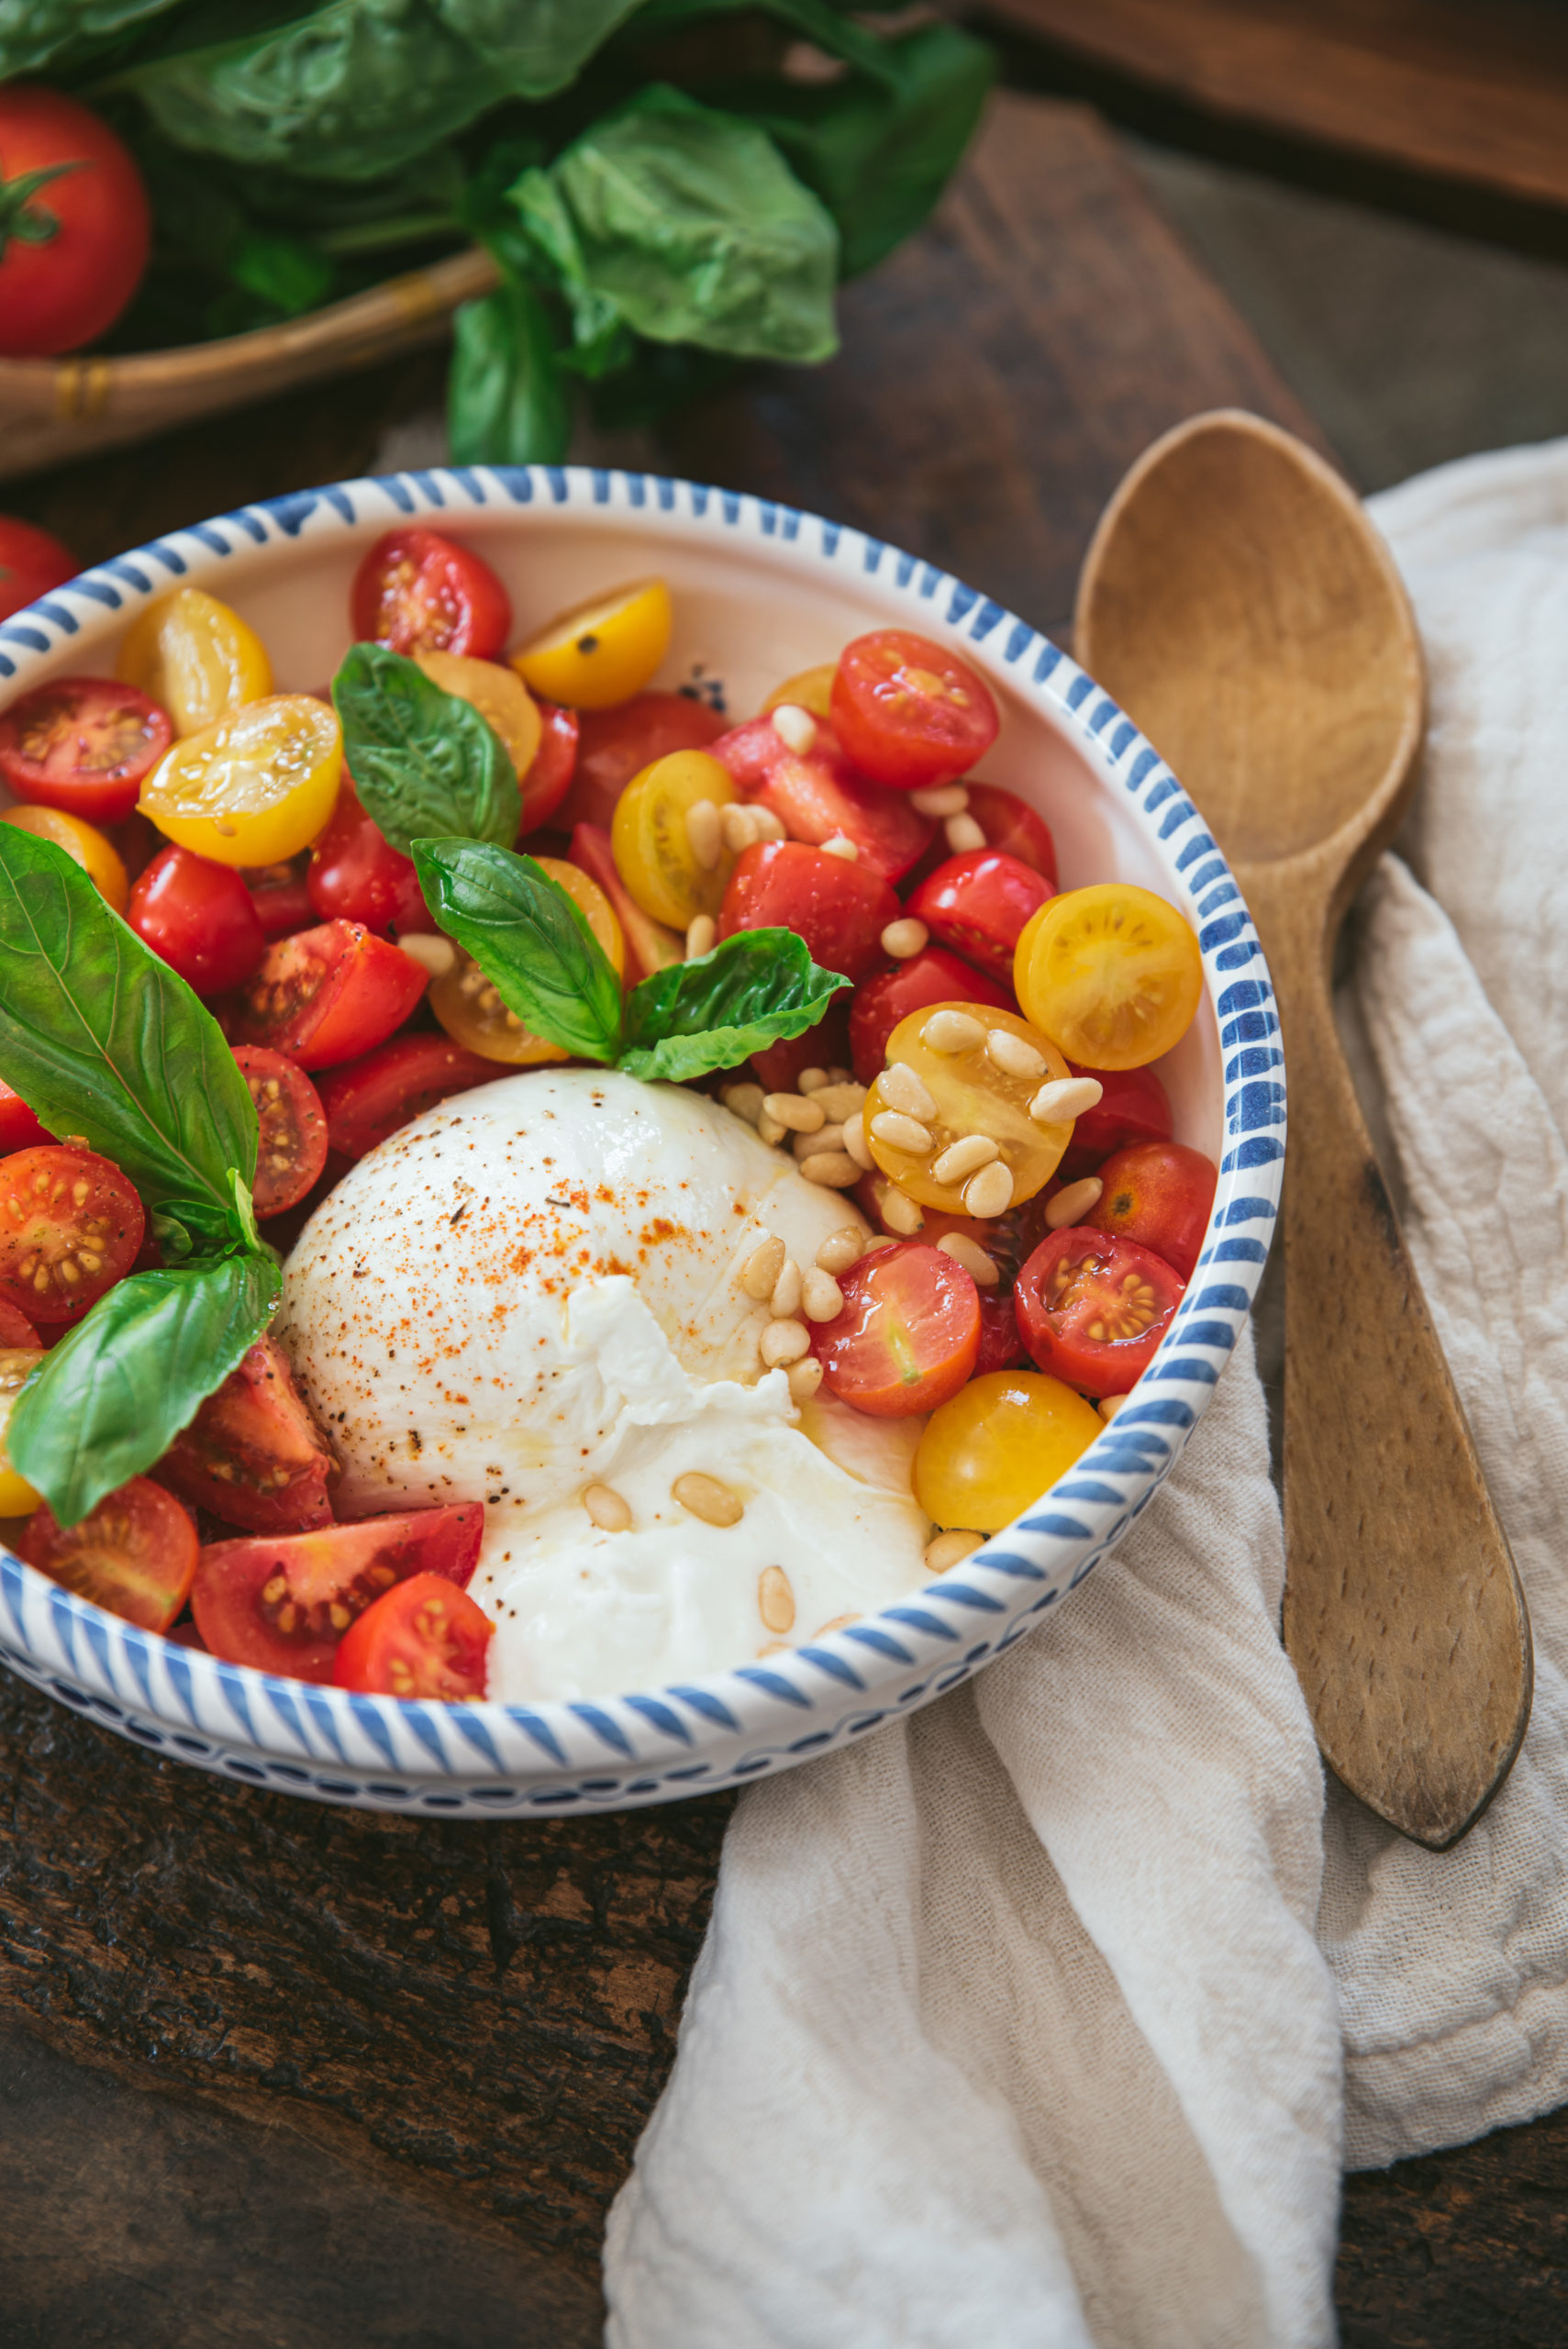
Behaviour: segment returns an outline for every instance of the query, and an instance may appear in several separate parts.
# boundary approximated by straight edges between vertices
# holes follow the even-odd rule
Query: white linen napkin
[[[1259,1378],[1243,1343],[1164,1493],[1070,1604],[969,1686],[894,1730],[744,1794],[726,1842],[712,1924],[690,1988],[674,2072],[609,2219],[605,2259],[611,2349],[1304,2349],[1332,2340],[1331,2273],[1340,2171],[1460,2141],[1568,2098],[1568,787],[1561,774],[1568,687],[1568,442],[1449,466],[1373,503],[1412,591],[1431,670],[1432,721],[1423,789],[1399,860],[1385,857],[1362,902],[1352,1001],[1384,1159],[1533,1610],[1537,1675],[1533,1722],[1507,1787],[1457,1851],[1436,1856],[1401,1840],[1321,1778],[1303,1702],[1275,1636],[1283,1557]]]

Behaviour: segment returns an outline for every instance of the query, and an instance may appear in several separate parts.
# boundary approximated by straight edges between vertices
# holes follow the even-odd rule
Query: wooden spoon
[[[1303,443],[1252,415],[1224,410],[1193,418],[1154,444],[1127,475],[1100,521],[1079,582],[1074,649],[1080,662],[1150,736],[1200,808],[1230,862],[1256,921],[1278,996],[1292,1120],[1283,1218],[1287,1341],[1283,1424],[1287,1572],[1283,1629],[1327,1759],[1347,1787],[1407,1836],[1440,1851],[1465,1833],[1506,1776],[1525,1732],[1533,1676],[1524,1597],[1360,1111],[1331,1012],[1332,947],[1349,901],[1410,803],[1424,722],[1424,674],[1412,614],[1389,553],[1346,484]]]

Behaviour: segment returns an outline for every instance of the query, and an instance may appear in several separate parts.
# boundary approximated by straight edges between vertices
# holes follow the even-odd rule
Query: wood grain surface
[[[6,2349],[585,2349],[598,2338],[597,2231],[669,2066],[684,1984],[706,1920],[728,1798],[613,1818],[474,1824],[359,1817],[219,1783],[149,1757],[0,1675],[0,2297]],[[951,565],[1043,625],[1063,619],[1093,519],[1139,449],[1186,412],[1237,401],[1310,430],[1240,323],[1191,261],[1087,114],[1005,98],[938,221],[843,303],[844,355],[818,373],[767,373],[628,456],[826,508]],[[1421,2349],[1562,2338],[1559,2223],[1546,2206],[1550,2181],[1568,2187],[1568,2122],[1556,2121],[1348,2188],[1343,2271],[1348,2339]],[[427,355],[6,488],[6,504],[58,530],[88,560],[237,503],[364,469],[385,426],[438,400],[441,364]],[[1486,2303],[1519,2330],[1450,2322],[1451,2280],[1467,2311]]]

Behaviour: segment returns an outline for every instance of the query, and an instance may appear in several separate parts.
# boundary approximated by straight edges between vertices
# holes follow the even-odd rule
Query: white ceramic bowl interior
[[[56,674],[111,673],[119,636],[145,602],[180,584],[200,584],[232,604],[262,635],[281,689],[319,685],[350,643],[349,584],[364,548],[396,523],[423,519],[480,550],[510,590],[517,638],[587,594],[657,570],[671,581],[677,618],[670,656],[656,683],[694,690],[741,718],[784,676],[832,657],[850,636],[894,623],[952,643],[987,676],[1002,711],[1001,733],[982,771],[1035,805],[1053,829],[1064,888],[1115,876],[1147,885],[1178,905],[1201,938],[1207,996],[1190,1032],[1162,1068],[1181,1139],[1215,1157],[1222,1168],[1204,1253],[1177,1317],[1133,1397],[1063,1479],[1014,1525],[898,1605],[794,1652],[683,1687],[529,1706],[415,1704],[270,1678],[144,1633],[72,1596],[0,1550],[0,1660],[76,1709],[166,1754],[250,1782],[365,1808],[485,1813],[631,1806],[697,1792],[807,1759],[932,1699],[1006,1649],[1078,1586],[1152,1497],[1200,1417],[1252,1301],[1273,1230],[1283,1166],[1285,1100],[1272,991],[1254,930],[1228,868],[1180,785],[1129,719],[1055,644],[951,576],[861,533],[767,501],[657,477],[587,469],[462,469],[350,482],[242,508],[114,560],[0,624],[0,707]]]

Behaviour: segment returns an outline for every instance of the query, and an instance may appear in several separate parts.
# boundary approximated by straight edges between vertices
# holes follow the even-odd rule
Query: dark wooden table
[[[109,1737],[0,1675],[0,2342],[19,2349],[583,2349],[598,2337],[600,2225],[669,2066],[685,1978],[702,1935],[729,1801],[723,1796],[620,1818],[472,1824],[339,1813],[183,1771]],[[1062,622],[1089,529],[1119,473],[1152,435],[1197,408],[1240,402],[1315,434],[1240,320],[1158,217],[1092,115],[1012,98],[1000,100],[962,182],[929,230],[843,302],[844,355],[817,373],[769,373],[626,455],[835,513],[941,562],[1047,627]],[[1554,2120],[1348,2185],[1341,2277],[1343,2331],[1351,2349],[1492,2349],[1568,2338],[1568,2121]],[[366,375],[9,488],[6,499],[95,559],[217,509],[366,468],[384,428],[434,401],[441,370],[435,360]]]

